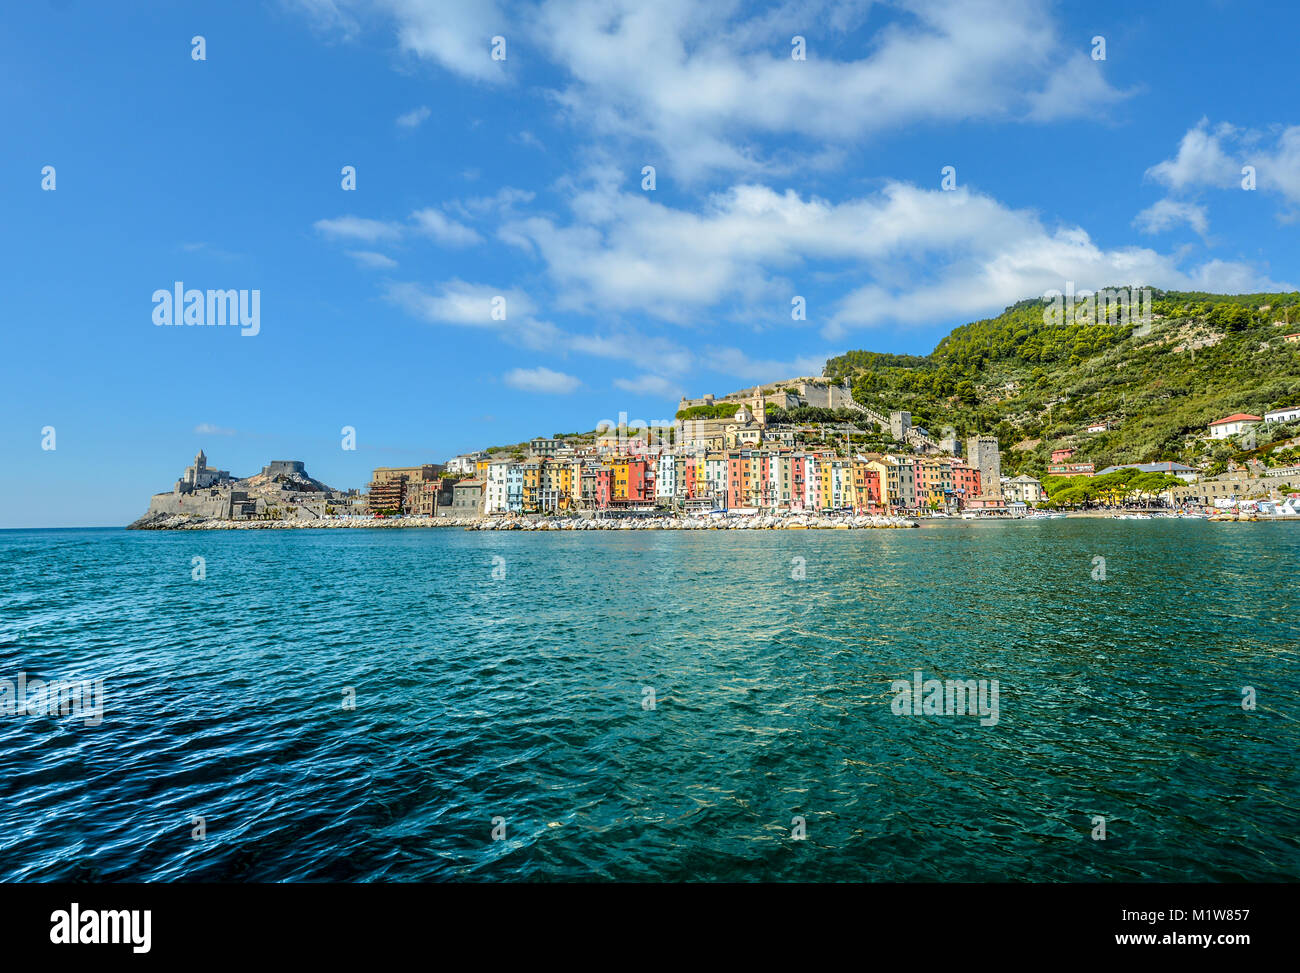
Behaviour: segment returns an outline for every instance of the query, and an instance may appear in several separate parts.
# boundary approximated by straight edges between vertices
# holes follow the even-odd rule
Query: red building
[[[601,468],[595,471],[595,500],[597,509],[609,508],[612,497],[613,471],[608,468]]]
[[[1063,463],[1071,457],[1077,451],[1073,446],[1064,448],[1053,450],[1051,454],[1051,459],[1052,463]]]
[[[805,505],[805,485],[806,473],[805,456],[797,455],[791,458],[791,493],[790,506],[792,510],[802,510]]]
[[[854,470],[857,500],[859,513],[880,508],[881,496],[880,471],[872,468],[861,467]]]
[[[962,461],[957,460],[951,463],[952,473],[953,489],[960,506],[965,506],[967,499],[981,495],[981,484],[980,471],[976,468],[969,466]]]
[[[642,455],[627,458],[627,500],[633,504],[654,503],[654,466],[652,457]]]

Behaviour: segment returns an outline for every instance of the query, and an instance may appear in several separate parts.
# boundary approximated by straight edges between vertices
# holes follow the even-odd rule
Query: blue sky
[[[201,445],[212,464],[246,476],[271,459],[298,459],[334,487],[364,486],[373,466],[438,461],[471,448],[592,427],[602,418],[669,418],[677,398],[820,371],[826,356],[852,348],[925,353],[953,327],[1054,287],[1137,283],[1232,292],[1294,288],[1300,279],[1300,115],[1293,92],[1298,10],[1282,4],[967,2],[709,4],[386,0],[96,4],[67,1],[7,6],[0,16],[0,96],[5,148],[0,155],[0,256],[7,300],[0,404],[0,527],[126,524],[144,511],[150,493],[167,489]],[[190,288],[260,290],[260,331],[154,326],[152,294],[179,281]],[[807,320],[791,320],[793,296],[806,298]],[[356,190],[340,187],[345,165],[356,167]],[[943,166],[956,168],[956,190],[941,188]],[[342,427],[356,428],[356,450],[342,449]],[[791,58],[793,36],[805,37],[806,60]],[[1255,167],[1257,189],[1241,188],[1244,165]],[[491,319],[494,296],[505,297],[506,320]],[[42,190],[42,167],[55,167],[55,190]],[[505,60],[492,59],[493,36],[505,37]],[[56,449],[41,449],[43,428],[54,427]],[[642,189],[645,165],[655,166],[656,188]],[[204,37],[206,60],[192,58],[194,36]]]

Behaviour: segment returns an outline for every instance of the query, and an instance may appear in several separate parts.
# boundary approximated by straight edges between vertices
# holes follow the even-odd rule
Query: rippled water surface
[[[1300,582],[1300,525],[1069,521],[945,525],[907,531],[488,533],[435,530],[138,533],[116,530],[0,532],[0,678],[103,678],[107,710],[98,726],[70,716],[0,716],[0,880],[1294,880],[1300,877]],[[889,684],[920,669],[926,677],[999,680],[1001,718],[895,716]],[[1095,815],[1106,817],[1107,840],[1092,840]],[[206,580],[191,580],[193,557],[206,559]],[[807,840],[791,840],[793,818],[806,820]],[[1241,707],[1244,686],[1258,694],[1254,712]],[[1105,557],[1106,580],[1093,580],[1095,556]],[[505,840],[491,840],[495,817],[504,819]],[[193,840],[195,816],[205,819],[206,838]]]

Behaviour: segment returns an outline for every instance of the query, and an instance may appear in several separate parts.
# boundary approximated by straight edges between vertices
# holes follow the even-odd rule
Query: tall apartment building
[[[368,508],[371,513],[400,513],[407,510],[408,495],[414,496],[418,494],[425,502],[432,502],[430,498],[434,494],[443,467],[439,464],[424,464],[420,466],[377,468],[372,472],[372,480],[369,486]],[[435,489],[431,491],[425,488],[425,484],[432,484]]]

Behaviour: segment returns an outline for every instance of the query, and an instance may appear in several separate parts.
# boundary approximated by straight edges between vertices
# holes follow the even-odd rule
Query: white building
[[[210,487],[217,483],[231,479],[230,471],[218,470],[207,467],[205,454],[201,449],[196,456],[194,465],[187,467],[182,478],[175,484],[174,493],[186,493]]]
[[[1264,413],[1263,421],[1266,423],[1278,423],[1289,422],[1300,420],[1300,406],[1295,406],[1269,411]]]
[[[655,471],[655,499],[672,499],[676,494],[676,457],[670,453],[664,453],[657,456]]]
[[[1041,483],[1037,478],[1022,474],[1013,478],[1001,477],[1002,494],[1009,500],[1026,504],[1036,504],[1041,502],[1047,497]]]
[[[1248,414],[1237,413],[1216,421],[1209,424],[1209,438],[1217,440],[1227,439],[1254,427],[1263,421],[1261,417]]]
[[[475,473],[477,462],[488,455],[484,452],[474,452],[453,457],[446,464],[446,472],[453,474],[467,474],[471,475]]]
[[[509,469],[512,464],[507,460],[499,460],[488,464],[485,480],[484,495],[484,511],[486,515],[507,513],[509,509],[509,499],[507,482]]]

